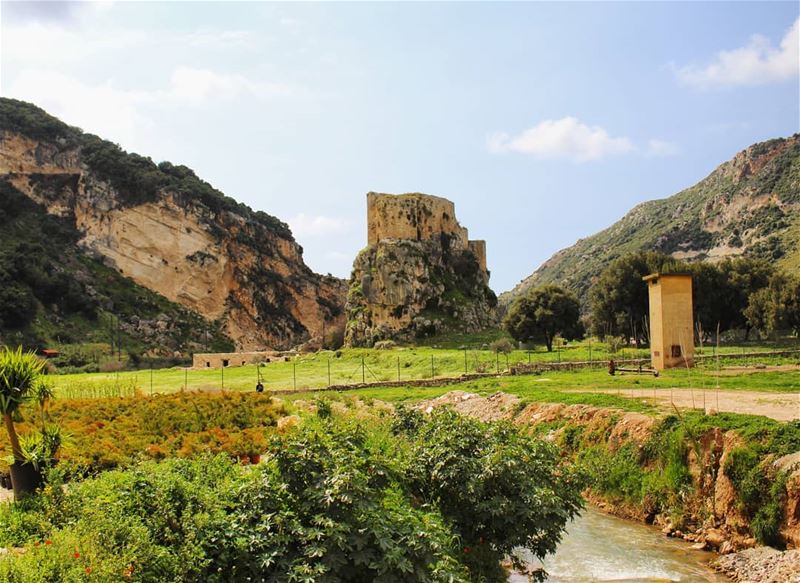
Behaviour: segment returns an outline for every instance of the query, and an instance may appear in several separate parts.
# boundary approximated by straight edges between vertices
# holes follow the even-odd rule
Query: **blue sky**
[[[225,3],[159,2],[68,4],[2,2],[0,93],[34,102],[66,121],[155,159],[184,163],[229,195],[290,222],[312,269],[347,277],[354,256],[366,243],[365,192],[427,192],[455,200],[458,218],[474,238],[486,239],[493,289],[508,290],[554,252],[611,224],[638,202],[667,196],[693,184],[751,143],[800,131],[800,91],[798,75],[798,2],[664,3]]]

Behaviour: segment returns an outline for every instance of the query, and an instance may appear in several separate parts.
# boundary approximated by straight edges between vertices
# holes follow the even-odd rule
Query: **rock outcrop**
[[[416,193],[399,195],[372,193],[367,194],[368,212],[368,246],[360,252],[354,263],[346,307],[348,317],[346,341],[349,345],[371,346],[377,341],[388,339],[404,341],[455,330],[473,332],[495,324],[496,297],[488,286],[489,273],[486,268],[485,242],[469,240],[467,229],[461,227],[456,218],[453,203],[443,198]]]
[[[163,163],[156,165],[148,158],[126,153],[116,146],[61,123],[33,105],[4,99],[0,124],[0,177],[49,212],[74,224],[80,249],[141,285],[202,316],[208,321],[218,323],[239,349],[287,348],[344,329],[345,281],[315,274],[304,263],[301,249],[284,223],[262,212],[255,212],[216,191],[186,167]]]

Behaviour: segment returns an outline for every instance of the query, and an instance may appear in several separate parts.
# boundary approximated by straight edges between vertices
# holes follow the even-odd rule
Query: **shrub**
[[[494,352],[498,352],[506,354],[509,354],[513,351],[514,347],[510,340],[506,338],[501,338],[494,341],[490,344],[490,349]]]
[[[375,424],[368,431],[346,419],[315,419],[275,441],[259,466],[242,466],[223,456],[141,463],[128,469],[107,472],[64,489],[53,485],[24,505],[0,507],[0,546],[26,545],[26,553],[0,560],[0,580],[14,582],[99,580],[200,581],[260,580],[279,581],[468,581],[499,582],[507,579],[498,561],[518,547],[526,547],[539,556],[554,549],[567,520],[580,509],[579,484],[571,473],[558,468],[556,450],[505,425],[490,426],[448,413],[437,413],[426,419],[412,414],[415,424],[396,422],[394,437],[388,423]]]

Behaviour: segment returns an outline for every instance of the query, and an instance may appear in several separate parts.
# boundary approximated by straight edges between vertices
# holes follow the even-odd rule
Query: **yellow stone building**
[[[657,370],[682,366],[693,366],[694,348],[694,336],[692,290],[692,277],[688,274],[663,274],[655,273],[642,278],[648,284],[649,298],[649,315],[651,358],[653,368]]]

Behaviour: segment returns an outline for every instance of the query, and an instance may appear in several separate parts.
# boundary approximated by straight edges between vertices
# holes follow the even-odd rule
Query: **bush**
[[[0,546],[26,545],[26,553],[0,560],[0,580],[14,582],[99,580],[196,581],[420,581],[506,581],[498,561],[518,547],[526,547],[539,557],[554,549],[567,520],[580,509],[579,484],[571,473],[559,469],[554,448],[515,431],[510,425],[489,426],[448,413],[436,413],[426,420],[414,415],[415,423],[397,422],[393,437],[389,423],[374,425],[369,432],[342,419],[309,420],[304,426],[274,441],[259,466],[240,466],[224,456],[142,463],[62,488],[53,484],[24,505],[0,507]]]
[[[494,341],[490,344],[490,349],[494,352],[498,352],[506,354],[510,354],[514,350],[514,346],[510,340],[506,338],[501,338]]]

